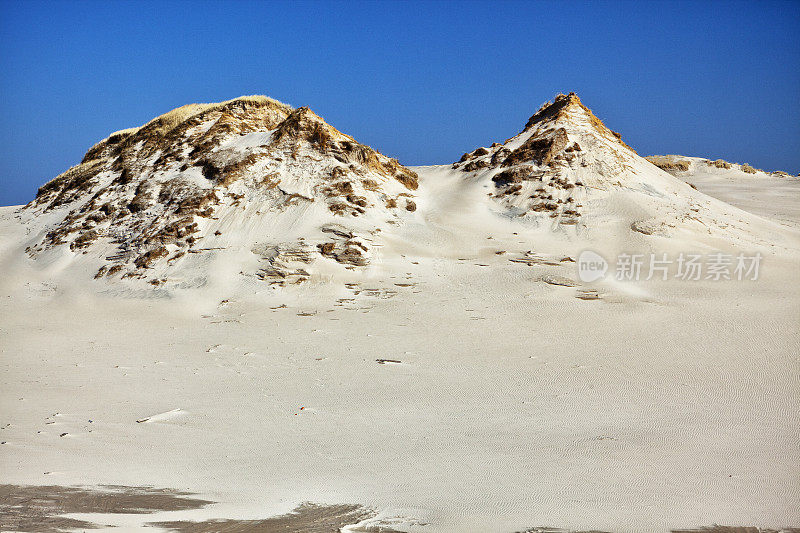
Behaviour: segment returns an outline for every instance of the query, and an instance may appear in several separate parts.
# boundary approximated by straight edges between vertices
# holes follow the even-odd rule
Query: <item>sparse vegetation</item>
[[[707,165],[722,169],[728,169],[732,168],[732,165],[726,161],[725,161],[721,159],[716,159],[718,160],[712,161],[707,160],[706,163]]]
[[[148,268],[157,260],[168,255],[168,250],[164,246],[160,246],[156,248],[146,252],[136,259],[134,263],[138,268]]]
[[[673,173],[678,172],[685,172],[689,170],[691,163],[689,160],[681,159],[677,159],[676,156],[669,155],[665,156],[648,156],[644,158],[656,166],[667,172]]]
[[[751,174],[755,174],[758,170],[746,163],[745,163],[740,166],[741,171]]]
[[[538,165],[546,165],[560,152],[566,148],[568,141],[566,130],[562,128],[548,131],[541,135],[533,135],[521,146],[509,154],[507,158],[503,161],[502,166],[510,166],[529,161],[533,161]]]

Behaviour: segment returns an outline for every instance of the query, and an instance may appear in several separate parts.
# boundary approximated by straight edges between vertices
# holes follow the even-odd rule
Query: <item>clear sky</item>
[[[407,164],[448,163],[458,159],[463,152],[516,134],[539,105],[559,92],[577,91],[584,103],[641,154],[674,153],[746,162],[767,170],[800,171],[800,2],[454,2],[171,2],[0,2],[0,206],[32,200],[37,187],[79,161],[87,149],[113,131],[142,124],[156,116],[185,103],[221,101],[245,94],[266,94],[295,106],[307,105],[337,128]]]

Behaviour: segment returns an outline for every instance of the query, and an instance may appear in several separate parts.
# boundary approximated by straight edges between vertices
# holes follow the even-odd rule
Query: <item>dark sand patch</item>
[[[77,528],[84,529],[94,529],[105,526],[98,524],[64,517],[59,515],[74,513],[144,514],[162,511],[174,511],[200,508],[213,502],[199,499],[187,498],[193,494],[173,490],[144,487],[110,486],[89,487],[37,486],[9,485],[0,485],[0,531],[21,531],[37,533],[60,533]]]
[[[270,518],[258,520],[247,520],[217,519],[198,522],[190,521],[155,522],[147,525],[163,528],[180,533],[214,533],[222,531],[229,533],[338,533],[342,527],[355,524],[372,516],[373,512],[358,505],[322,505],[306,503],[299,506],[290,513]]]

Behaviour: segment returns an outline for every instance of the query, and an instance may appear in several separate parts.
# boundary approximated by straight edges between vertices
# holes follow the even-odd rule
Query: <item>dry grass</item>
[[[43,202],[49,199],[52,194],[59,193],[48,206],[51,208],[70,202],[89,189],[95,184],[94,177],[104,168],[104,162],[100,160],[92,160],[72,167],[38,189],[35,202],[35,205],[39,205]]]
[[[561,118],[567,109],[571,106],[576,105],[583,109],[588,116],[593,127],[605,136],[618,142],[627,148],[633,151],[632,148],[622,141],[620,134],[610,129],[597,117],[593,113],[589,108],[585,106],[573,91],[568,94],[558,94],[552,102],[549,101],[542,105],[536,113],[526,122],[525,131],[533,127],[542,122]]]
[[[255,165],[264,158],[275,154],[274,144],[266,145],[243,157],[230,150],[216,150],[223,139],[252,132],[277,129],[272,142],[286,141],[279,148],[301,148],[307,142],[320,153],[334,157],[345,165],[330,169],[333,185],[328,209],[338,215],[358,216],[366,212],[368,200],[358,194],[358,186],[380,193],[382,181],[373,174],[398,181],[410,190],[417,189],[417,175],[406,167],[336,130],[307,108],[295,110],[272,99],[257,96],[244,97],[215,104],[192,104],[175,109],[139,127],[116,132],[90,149],[83,162],[41,187],[35,204],[50,208],[81,199],[90,199],[46,235],[45,244],[52,246],[69,243],[73,251],[87,248],[100,237],[106,236],[120,243],[120,260],[133,262],[138,268],[148,268],[167,256],[164,245],[171,244],[191,248],[197,240],[198,228],[195,217],[212,217],[220,199],[216,192],[243,177],[254,174]],[[170,166],[183,171],[200,166],[211,188],[199,188],[180,177],[163,182],[151,178]],[[279,174],[262,172],[254,176],[266,188],[279,188]],[[106,170],[111,174],[111,184],[98,190],[98,175]],[[281,191],[285,202],[314,199]],[[359,180],[351,182],[344,176],[352,170]],[[126,252],[131,248],[141,251],[132,256]],[[410,201],[405,207],[412,210],[416,205]],[[118,270],[112,269],[104,272],[109,276]]]
[[[728,162],[721,159],[716,159],[718,160],[712,161],[707,160],[706,163],[707,165],[722,169],[731,169],[732,167],[731,163]]]
[[[163,246],[158,247],[143,254],[135,260],[135,265],[139,268],[148,268],[154,262],[159,259],[168,255],[167,249]]]
[[[751,174],[755,174],[758,170],[746,163],[740,166],[741,171]]]
[[[343,134],[334,128],[325,123],[322,119],[307,107],[301,107],[290,114],[285,120],[280,123],[273,136],[273,143],[276,144],[287,138],[294,140],[301,139],[308,141],[314,145],[325,154],[330,144],[334,138]]]
[[[505,170],[492,177],[492,180],[497,187],[506,186],[512,184],[519,183],[523,181],[540,179],[540,174],[536,174],[533,167],[526,165],[511,169]]]
[[[337,243],[329,242],[316,245],[320,254],[336,261],[340,263],[355,266],[365,266],[368,262],[366,258],[362,255],[362,250],[366,251],[367,249],[363,244],[356,241],[349,240],[344,243]]]
[[[646,160],[665,171],[672,173],[673,172],[685,172],[689,170],[691,164],[689,160],[676,159],[676,156],[669,155],[665,156],[649,156],[645,157]]]
[[[465,172],[470,172],[478,170],[489,167],[490,165],[489,161],[482,159],[481,160],[471,161],[465,165],[462,169]]]
[[[533,135],[524,143],[518,148],[509,154],[502,164],[504,166],[510,166],[524,162],[532,161],[539,165],[546,165],[560,152],[566,148],[568,141],[566,130],[563,128],[557,128],[559,129],[546,131],[541,135]]]
[[[108,149],[112,149],[110,155],[115,157],[125,148],[139,141],[143,141],[149,146],[151,152],[160,147],[159,140],[169,136],[176,131],[182,131],[195,124],[201,122],[204,117],[216,112],[231,112],[252,108],[270,108],[279,110],[286,114],[290,113],[293,108],[274,99],[265,96],[255,95],[241,97],[219,103],[203,104],[188,104],[172,110],[151,120],[142,126],[118,131],[93,146],[84,157],[84,162],[101,157]],[[224,129],[226,121],[222,120],[219,127]]]
[[[171,110],[153,119],[142,126],[121,130],[110,135],[105,141],[110,141],[116,137],[127,137],[144,129],[148,129],[150,133],[162,136],[188,120],[201,114],[225,109],[232,105],[255,106],[278,106],[290,111],[292,107],[270,97],[262,95],[248,95],[217,103],[198,103],[188,104]]]

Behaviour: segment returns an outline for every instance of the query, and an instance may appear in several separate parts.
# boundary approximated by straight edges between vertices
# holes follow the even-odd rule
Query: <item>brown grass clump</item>
[[[138,186],[134,198],[128,203],[127,208],[131,213],[135,213],[146,210],[152,203],[153,199],[149,183],[143,180]]]
[[[204,177],[224,187],[228,187],[240,179],[259,161],[266,157],[269,154],[255,152],[249,154],[245,157],[234,161],[224,162],[218,161],[213,158],[204,158],[199,160],[196,165],[201,167]]]
[[[468,163],[464,166],[462,170],[466,172],[470,172],[486,168],[490,166],[489,162],[485,160],[475,160],[477,161],[472,161]]]
[[[113,159],[119,157],[125,160],[134,160],[152,155],[158,151],[162,152],[155,167],[180,159],[180,153],[175,151],[177,142],[185,137],[191,128],[213,118],[217,119],[214,125],[206,132],[198,134],[207,141],[202,143],[201,138],[190,138],[191,143],[200,151],[206,150],[215,143],[213,138],[230,131],[244,132],[274,127],[292,111],[291,107],[276,100],[263,96],[246,96],[215,104],[191,104],[174,109],[152,120],[143,126],[117,132],[92,147],[85,156],[83,162],[98,158]],[[134,150],[137,145],[141,149]]]
[[[721,159],[718,159],[714,161],[706,160],[707,165],[722,169],[731,169],[732,167],[731,163],[728,162]]]
[[[349,240],[344,243],[335,243],[331,242],[318,244],[317,247],[321,255],[335,260],[340,263],[355,266],[366,266],[367,260],[363,255],[362,250],[366,251],[366,247],[362,244],[356,241]]]
[[[194,222],[193,217],[186,217],[171,223],[145,238],[145,243],[150,244],[158,243],[161,244],[168,244],[177,242],[179,240],[199,231],[198,224]]]
[[[317,115],[307,107],[301,107],[293,112],[283,121],[278,126],[273,136],[273,144],[276,144],[286,139],[302,139],[307,141],[325,153],[336,136],[342,134],[327,124]]]
[[[92,244],[99,236],[97,232],[93,230],[89,230],[82,233],[70,244],[70,248],[74,251],[80,249],[85,248]]]
[[[379,191],[380,191],[380,187],[378,183],[373,180],[369,179],[365,179],[361,182],[363,187],[367,190],[374,191],[372,192]]]
[[[758,170],[746,163],[741,165],[741,171],[751,174],[755,174]]]
[[[504,166],[510,166],[528,161],[532,161],[539,165],[546,165],[560,152],[566,148],[568,141],[566,130],[563,127],[556,130],[551,130],[546,132],[542,135],[533,135],[521,146],[509,154],[502,164]]]
[[[365,197],[352,194],[348,194],[345,199],[350,203],[358,206],[364,208],[368,205]]]
[[[412,212],[416,211],[417,207],[415,202],[411,200],[406,200],[406,204],[405,209],[410,212]]]
[[[354,190],[351,182],[347,181],[341,182],[336,183],[331,187],[341,194],[352,194]]]
[[[39,205],[53,197],[47,209],[51,209],[69,203],[77,199],[97,183],[95,177],[105,167],[105,162],[101,160],[91,160],[72,167],[38,189],[33,205]]]
[[[471,152],[463,154],[459,162],[464,162],[468,160],[473,158],[478,157],[489,154],[489,150],[483,147],[479,147]]]
[[[190,197],[180,201],[175,212],[176,215],[194,215],[209,218],[213,215],[213,206],[219,204],[219,198],[214,190],[202,191]]]
[[[541,173],[536,173],[533,167],[526,165],[511,169],[505,170],[492,177],[492,180],[498,188],[499,187],[531,180],[541,179]]]
[[[684,172],[689,170],[690,166],[690,160],[682,160],[676,159],[672,156],[648,156],[644,158],[664,171],[671,172]]]
[[[347,213],[348,209],[348,205],[340,202],[335,202],[328,205],[329,210],[336,215],[343,215]]]
[[[136,259],[134,263],[138,268],[148,268],[157,260],[168,255],[167,249],[163,245],[158,247],[143,254]]]
[[[402,184],[409,190],[416,190],[418,187],[418,175],[414,172],[404,167],[398,169],[396,174],[394,176],[395,179]]]

